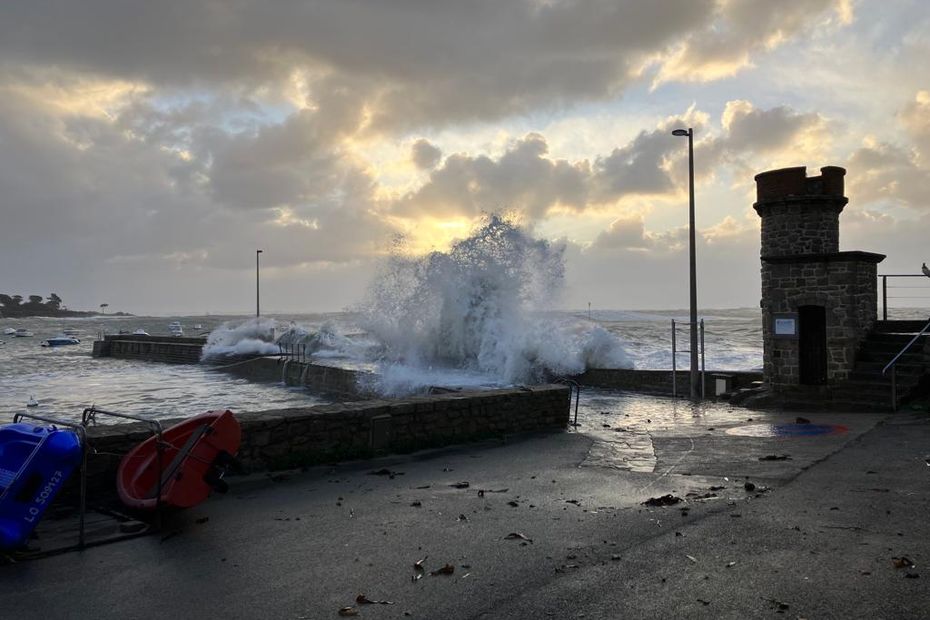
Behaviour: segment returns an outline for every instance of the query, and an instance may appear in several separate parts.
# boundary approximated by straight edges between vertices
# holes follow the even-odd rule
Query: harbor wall
[[[242,360],[215,368],[252,381],[279,382],[289,386],[305,386],[317,393],[330,396],[335,400],[348,400],[367,399],[377,396],[367,387],[373,384],[374,374],[366,371],[343,368],[308,362],[303,362],[277,357],[262,357]]]
[[[368,399],[378,396],[371,389],[376,376],[371,372],[291,359],[285,356],[268,356],[245,358],[224,358],[222,362],[211,367],[253,381],[280,382],[290,386],[305,386],[317,393],[328,396],[337,401]],[[117,335],[94,343],[94,355],[172,363],[198,363],[205,340],[201,338],[180,338],[156,336]],[[672,370],[608,369],[589,369],[574,379],[583,385],[659,394],[672,394]],[[755,381],[762,381],[762,372],[728,371],[707,371],[704,378],[706,395],[712,398],[716,393],[717,377],[726,377],[732,390],[748,387]],[[684,395],[688,393],[689,371],[680,369],[677,373],[678,393]]]
[[[672,370],[606,369],[589,369],[574,379],[583,386],[600,387],[656,394],[671,395],[673,391]],[[721,378],[729,384],[730,391],[750,387],[753,382],[762,380],[762,372],[732,371],[707,371],[704,377],[705,393],[708,398],[713,398],[716,394],[717,378]],[[689,396],[690,371],[686,370],[676,371],[677,393],[682,396]]]
[[[106,335],[103,340],[94,341],[93,352],[93,357],[109,357],[167,363],[192,364],[199,363],[202,349],[206,342],[205,338],[136,335]]]
[[[238,457],[245,473],[284,469],[392,453],[400,453],[525,432],[563,430],[569,422],[570,400],[569,387],[561,385],[540,385],[526,388],[430,395],[398,400],[374,400],[310,407],[236,413],[242,427],[242,443]],[[139,423],[92,426],[88,430],[88,497],[91,502],[112,499],[115,493],[115,474],[123,454],[152,435],[146,425]],[[69,481],[68,500],[76,500],[77,477]],[[181,420],[163,420],[166,428]]]

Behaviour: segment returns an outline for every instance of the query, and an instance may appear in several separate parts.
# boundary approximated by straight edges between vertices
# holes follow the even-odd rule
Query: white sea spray
[[[454,244],[448,252],[433,252],[423,257],[408,257],[396,251],[386,260],[372,284],[360,309],[363,327],[379,345],[381,366],[376,389],[387,394],[403,393],[425,385],[435,385],[437,370],[465,370],[464,383],[471,383],[476,375],[496,384],[534,383],[561,375],[577,374],[592,366],[633,367],[619,339],[600,328],[590,329],[547,312],[556,306],[564,286],[564,246],[532,238],[526,231],[504,219],[493,215],[469,237]]]
[[[273,318],[262,318],[256,317],[240,322],[226,322],[212,330],[202,351],[201,360],[208,360],[232,356],[255,355],[267,355],[279,353],[279,346],[274,342],[277,323]]]

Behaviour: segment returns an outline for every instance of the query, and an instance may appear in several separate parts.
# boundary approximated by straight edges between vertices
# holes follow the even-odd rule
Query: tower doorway
[[[827,383],[826,311],[824,306],[808,305],[798,307],[799,327],[799,379],[801,385],[822,385]]]

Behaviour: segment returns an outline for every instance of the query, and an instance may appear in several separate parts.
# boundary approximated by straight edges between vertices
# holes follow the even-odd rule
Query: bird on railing
[[[930,268],[928,268],[927,264],[923,262],[922,267],[922,272],[925,276],[930,277]]]

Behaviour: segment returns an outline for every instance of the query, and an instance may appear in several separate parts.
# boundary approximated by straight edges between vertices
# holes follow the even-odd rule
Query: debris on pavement
[[[392,479],[400,475],[404,475],[404,472],[400,472],[391,470],[386,468],[382,468],[377,470],[369,472],[369,475],[380,476],[386,476]]]
[[[772,609],[776,609],[776,613],[783,613],[787,611],[790,607],[789,605],[780,601],[776,599],[772,598],[773,599],[764,599],[771,605]]]
[[[344,617],[349,617],[358,616],[359,612],[357,608],[349,606],[350,607],[343,607],[338,610],[338,615]]]
[[[684,556],[693,563],[697,563],[698,561],[695,557],[690,555],[688,555]]]
[[[359,594],[356,598],[356,603],[360,605],[365,604],[391,605],[396,604],[392,601],[384,600],[373,600],[369,599],[363,594]]]
[[[669,494],[658,497],[650,498],[643,502],[642,505],[653,507],[661,507],[674,505],[683,501],[682,498]]]
[[[532,539],[529,538],[523,534],[518,532],[511,532],[503,538],[506,540],[520,540],[532,543]]]
[[[896,569],[905,568],[910,568],[916,566],[908,557],[903,556],[901,557],[892,557],[892,563]]]
[[[786,454],[780,455],[773,454],[759,457],[758,461],[780,461],[791,460],[790,456]]]
[[[415,562],[413,566],[415,573],[412,577],[411,580],[415,582],[423,577],[425,570],[423,564],[428,557],[429,556],[425,556],[425,557]]]
[[[452,575],[455,569],[454,565],[446,563],[443,567],[438,569],[431,572],[430,575],[434,576],[441,575]]]
[[[756,488],[755,484],[751,482],[747,481],[744,485],[744,489],[748,492],[753,492]]]

